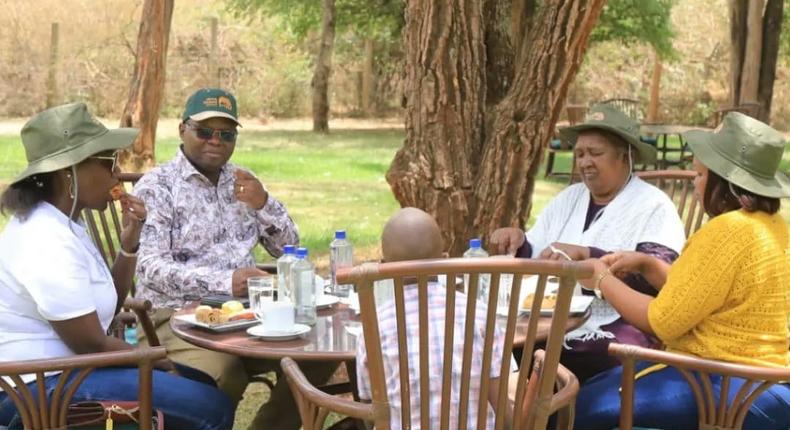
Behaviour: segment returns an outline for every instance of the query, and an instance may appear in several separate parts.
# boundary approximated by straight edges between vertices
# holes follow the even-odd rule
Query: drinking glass
[[[273,276],[264,276],[260,277],[251,277],[247,279],[248,290],[248,294],[250,302],[250,307],[258,320],[263,321],[263,309],[266,304],[274,301],[275,288]]]

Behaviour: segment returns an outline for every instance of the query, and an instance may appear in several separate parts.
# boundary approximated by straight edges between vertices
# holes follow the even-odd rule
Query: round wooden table
[[[310,332],[302,338],[285,341],[265,341],[248,335],[245,330],[217,333],[171,318],[170,322],[172,330],[177,336],[192,344],[208,349],[247,358],[278,359],[290,357],[298,361],[354,361],[356,356],[357,338],[344,327],[350,323],[356,325],[361,335],[361,324],[358,316],[347,305],[337,304],[332,307],[318,311],[317,323],[312,327]],[[514,346],[521,346],[525,343],[528,317],[520,317],[517,323]],[[552,317],[540,317],[536,335],[536,341],[546,341]],[[566,326],[566,333],[582,325],[590,315],[585,314],[581,316],[570,316]],[[176,315],[194,313],[194,306],[177,311]]]

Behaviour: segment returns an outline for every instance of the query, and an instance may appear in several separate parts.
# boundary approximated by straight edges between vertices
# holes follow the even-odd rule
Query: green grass
[[[308,247],[320,271],[326,272],[328,264],[328,246],[335,229],[345,228],[354,244],[356,257],[361,260],[379,257],[378,244],[382,226],[386,220],[399,206],[392,195],[384,176],[394,155],[403,142],[404,131],[391,129],[369,130],[335,130],[325,137],[308,131],[244,131],[231,161],[250,169],[266,184],[272,195],[284,202],[299,227],[303,245]],[[26,164],[24,152],[17,136],[0,135],[0,188],[23,170]],[[261,384],[251,384],[238,408],[235,428],[244,429],[251,420],[257,409],[268,397],[268,390]],[[533,198],[533,215],[528,222],[530,226],[547,202],[567,185],[567,178],[543,180],[544,167],[540,168]],[[167,136],[158,141],[156,155],[159,162],[171,159],[178,149],[179,140],[175,137]],[[558,153],[554,170],[568,172],[572,160],[569,152]],[[782,163],[782,170],[790,171],[790,148],[785,153]],[[255,252],[261,262],[270,257],[258,247]],[[790,209],[787,204],[783,209],[784,217],[790,221]],[[7,220],[0,215],[0,229]]]

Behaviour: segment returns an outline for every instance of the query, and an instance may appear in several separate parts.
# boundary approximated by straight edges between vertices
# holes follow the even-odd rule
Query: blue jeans
[[[234,408],[229,398],[215,387],[161,371],[153,370],[153,407],[164,414],[166,429],[223,430],[232,428],[234,420]],[[90,373],[76,391],[71,403],[83,401],[102,400],[137,401],[139,376],[137,368],[99,368]],[[5,393],[0,392],[0,425],[21,428],[21,422],[15,406]],[[54,375],[46,378],[45,386],[49,395],[53,392],[60,375]],[[35,398],[36,389],[35,382],[28,384]]]
[[[634,399],[634,426],[663,429],[693,429],[698,427],[698,412],[692,391],[683,376],[675,368],[666,368],[641,377],[635,382]],[[621,383],[622,365],[594,377],[582,386],[576,404],[575,428],[588,430],[601,429],[609,430],[619,426],[620,404],[620,395],[619,390]],[[790,428],[790,386],[777,384],[758,397],[752,405],[745,419],[743,429],[748,430],[786,430]],[[743,384],[743,379],[731,378],[728,397],[731,401]],[[710,375],[714,396],[718,400],[720,391],[721,377]],[[653,364],[640,362],[636,366],[637,372]]]

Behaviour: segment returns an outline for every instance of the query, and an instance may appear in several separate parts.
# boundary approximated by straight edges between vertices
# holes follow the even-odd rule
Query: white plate
[[[316,304],[316,309],[322,309],[330,307],[340,301],[340,298],[333,295],[325,294],[317,299]]]
[[[569,315],[581,315],[585,314],[593,302],[594,296],[589,296],[583,295],[581,296],[572,296],[571,301],[570,310]],[[540,316],[549,316],[553,315],[553,309],[541,309]],[[528,316],[531,312],[531,309],[523,308],[519,310]]]
[[[174,315],[174,319],[218,333],[242,329],[259,324],[259,320],[245,320],[231,321],[226,323],[209,325],[211,324],[200,322],[195,319],[195,314]]]
[[[252,336],[265,340],[274,341],[281,341],[295,339],[308,332],[312,329],[308,326],[303,324],[294,324],[292,330],[282,331],[284,330],[275,330],[267,329],[264,325],[260,324],[247,329],[247,333]]]
[[[538,276],[530,276],[522,279],[522,286],[520,291],[519,304],[519,313],[529,315],[532,309],[522,308],[521,305],[528,294],[534,293],[537,287]],[[595,296],[576,295],[571,297],[570,315],[581,315],[587,312]],[[544,294],[555,294],[559,286],[556,278],[551,277],[547,281],[544,292]],[[553,315],[553,309],[542,309],[540,313],[543,316],[549,316]],[[501,313],[498,309],[498,314],[502,314],[506,315],[507,310],[503,308]]]

